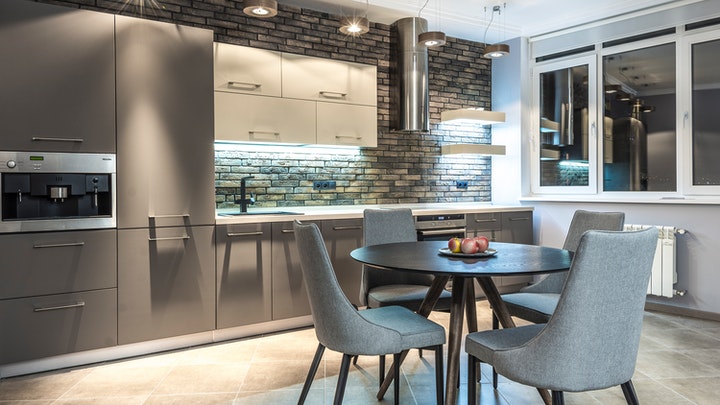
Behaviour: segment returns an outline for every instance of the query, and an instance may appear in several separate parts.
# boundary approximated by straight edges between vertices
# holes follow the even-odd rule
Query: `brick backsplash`
[[[395,35],[391,25],[372,23],[370,32],[358,38],[347,37],[338,31],[341,9],[336,15],[279,4],[278,16],[267,19],[247,17],[242,12],[242,1],[222,0],[157,0],[161,8],[144,7],[142,11],[133,4],[122,0],[37,0],[41,2],[133,16],[214,30],[215,41],[298,54],[376,65],[378,77],[378,147],[361,149],[355,154],[340,154],[328,149],[314,149],[312,154],[302,149],[278,152],[245,151],[216,145],[215,160],[216,201],[219,207],[234,207],[239,191],[239,178],[248,175],[256,177],[248,184],[248,189],[256,194],[257,206],[279,206],[455,202],[490,201],[491,157],[440,157],[440,144],[457,142],[470,143],[490,143],[490,128],[477,125],[453,126],[438,123],[441,110],[465,107],[491,107],[491,66],[489,60],[482,58],[483,44],[452,38],[439,50],[429,49],[429,80],[431,130],[428,134],[392,131],[391,72],[395,65],[394,49]],[[312,190],[313,180],[334,180],[337,186],[335,190]],[[469,188],[461,191],[455,187],[455,180],[468,180]]]

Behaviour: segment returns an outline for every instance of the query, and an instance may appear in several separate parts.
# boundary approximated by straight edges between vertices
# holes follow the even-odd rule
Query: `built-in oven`
[[[116,226],[116,158],[114,154],[68,153],[10,152],[0,152],[0,233],[85,229],[111,228]]]
[[[423,241],[428,241],[439,240],[446,241],[453,237],[465,238],[466,219],[464,214],[444,214],[442,215],[420,215],[415,217],[415,222],[418,240]]]

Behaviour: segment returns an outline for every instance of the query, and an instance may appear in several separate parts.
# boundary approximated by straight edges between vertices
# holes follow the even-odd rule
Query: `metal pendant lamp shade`
[[[494,45],[489,45],[485,48],[483,56],[486,58],[493,59],[502,57],[506,56],[510,53],[510,49],[509,45],[503,44],[492,44]]]
[[[277,1],[273,0],[245,0],[243,10],[244,14],[255,17],[264,18],[268,18],[277,15]]]
[[[446,36],[444,32],[436,31],[432,31],[428,32],[424,32],[418,36],[419,43],[427,47],[432,47],[441,46],[446,43]]]
[[[342,17],[340,21],[340,32],[346,35],[354,36],[358,36],[369,32],[369,20],[365,17]]]

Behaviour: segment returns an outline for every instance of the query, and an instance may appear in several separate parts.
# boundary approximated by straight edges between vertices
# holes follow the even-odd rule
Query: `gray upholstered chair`
[[[472,333],[466,337],[465,346],[469,355],[468,392],[468,404],[476,404],[475,366],[478,360],[491,364],[500,374],[514,381],[531,386],[551,390],[554,404],[563,404],[563,392],[577,392],[602,389],[621,384],[627,403],[638,404],[631,380],[635,367],[641,331],[645,298],[658,236],[656,228],[634,232],[588,231],[581,238],[557,306],[547,324],[538,324]]]
[[[326,347],[343,354],[334,400],[334,404],[342,404],[351,358],[356,355],[377,355],[394,354],[395,375],[399,376],[400,353],[405,350],[424,347],[435,350],[437,402],[441,404],[443,400],[443,345],[445,341],[445,331],[443,327],[403,307],[393,306],[358,311],[347,298],[339,286],[320,231],[314,223],[305,225],[295,220],[294,228],[303,276],[306,284],[316,335],[319,343],[299,399],[298,404],[303,404],[306,398]],[[399,404],[399,378],[394,378],[394,403]]]
[[[397,305],[405,307],[414,311],[418,310],[433,280],[433,275],[404,272],[394,272],[363,266],[359,300],[360,304],[372,309],[392,305]],[[417,235],[411,209],[365,209],[363,213],[364,217],[363,226],[364,245],[369,246],[388,243],[417,241]],[[435,307],[436,310],[449,310],[451,295],[450,291],[443,291]]]

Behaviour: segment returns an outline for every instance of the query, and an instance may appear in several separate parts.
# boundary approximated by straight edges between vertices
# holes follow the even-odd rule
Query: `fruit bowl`
[[[460,252],[456,253],[447,248],[440,248],[439,251],[440,255],[455,257],[473,257],[471,258],[486,257],[493,256],[497,254],[497,250],[489,248],[483,252],[472,253],[470,254]]]

